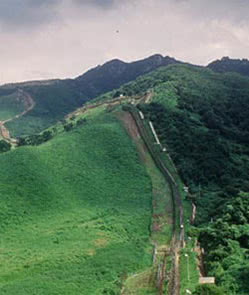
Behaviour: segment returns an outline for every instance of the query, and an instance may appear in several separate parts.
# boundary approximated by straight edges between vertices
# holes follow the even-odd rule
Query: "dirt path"
[[[117,116],[123,123],[123,125],[129,135],[134,141],[135,142],[139,152],[139,155],[142,161],[145,161],[145,154],[147,151],[146,147],[143,141],[141,141],[141,137],[139,133],[138,129],[135,122],[133,118],[129,112],[120,112]]]
[[[0,121],[0,134],[4,140],[5,140],[12,144],[16,144],[16,139],[13,138],[12,139],[8,130],[4,124],[6,124],[6,123],[14,120],[19,118],[23,116],[33,109],[35,105],[35,103],[32,98],[28,93],[23,91],[22,89],[18,89],[18,95],[17,100],[23,99],[25,101],[23,101],[25,108],[25,110],[21,113],[13,117],[3,121]]]
[[[145,102],[145,104],[151,103],[150,102],[153,96],[153,92],[151,91],[150,91],[146,94],[144,102]]]
[[[159,247],[155,241],[151,241],[154,246],[153,253],[153,265],[144,271],[143,272],[134,274],[125,279],[125,286],[122,287],[121,295],[136,294],[139,292],[140,288],[149,291],[156,292],[156,285],[158,289],[162,287],[165,277],[165,269],[166,263],[162,264],[162,260],[166,261],[169,251],[170,245],[162,245]],[[154,163],[153,159],[152,159],[144,141],[143,140],[140,134],[136,123],[132,115],[128,112],[118,112],[116,115],[121,121],[127,132],[130,137],[136,145],[138,152],[138,154],[141,160],[147,168],[150,176],[151,167],[151,163]],[[157,217],[152,214],[151,229],[152,230],[155,220],[153,220]],[[156,198],[158,192],[154,191],[153,186],[153,178],[152,181],[153,196]],[[154,207],[156,201],[153,197],[152,206]],[[155,282],[155,275],[156,279],[157,282]],[[155,273],[155,268],[157,273]]]
[[[135,112],[133,115],[136,121],[141,136],[144,140],[156,165],[165,177],[166,180],[170,185],[172,189],[172,194],[173,202],[175,207],[174,211],[175,217],[174,216],[175,222],[174,231],[172,239],[171,247],[172,267],[169,282],[169,286],[167,294],[174,295],[179,295],[180,291],[180,286],[179,263],[179,251],[184,245],[184,237],[183,214],[183,209],[179,190],[176,182],[170,172],[165,165],[158,153],[154,152],[154,147],[153,149],[154,144],[148,135],[146,130],[140,117],[135,115]]]
[[[166,181],[171,184],[172,190],[172,195],[174,200],[175,208],[175,217],[179,219],[175,221],[175,229],[174,230],[170,248],[170,254],[172,261],[172,266],[169,277],[169,281],[168,285],[167,294],[172,295],[180,295],[180,285],[179,262],[179,252],[182,247],[184,247],[184,237],[183,214],[183,209],[180,195],[177,184],[173,177],[167,168],[164,163],[158,155],[154,154],[153,149],[150,148],[151,142],[146,142],[151,140],[149,140],[145,130],[143,127],[143,123],[141,119],[135,117],[129,113],[124,113],[121,118],[128,133],[137,142],[141,137],[143,140],[139,140],[140,146],[138,144],[138,148],[140,152],[140,156],[144,154],[146,150],[149,152],[154,160],[155,164],[165,177]],[[165,274],[160,270],[160,285],[162,285],[165,278]],[[164,259],[164,263],[160,266],[163,271],[165,268],[166,259]],[[163,294],[162,288],[159,289],[159,294]],[[177,227],[179,224],[179,230]],[[125,294],[124,290],[122,294]],[[141,141],[143,143],[141,146]]]

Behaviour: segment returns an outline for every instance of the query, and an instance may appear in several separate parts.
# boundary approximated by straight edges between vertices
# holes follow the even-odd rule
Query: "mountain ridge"
[[[125,62],[121,60],[117,59],[110,60],[102,65],[94,68],[81,75],[74,80],[79,84],[80,89],[87,89],[88,94],[91,97],[95,97],[102,93],[99,91],[95,88],[104,88],[104,92],[108,92],[114,88],[118,88],[123,84],[135,79],[139,76],[150,72],[161,66],[166,66],[170,64],[179,63],[183,63],[168,56],[163,57],[163,56],[159,54],[155,54],[147,58],[132,62]]]
[[[8,123],[8,128],[14,137],[38,133],[60,120],[66,115],[90,100],[109,91],[118,88],[122,85],[136,79],[138,77],[154,70],[161,66],[166,66],[171,64],[182,63],[172,58],[162,56],[157,54],[135,62],[127,63],[117,59],[109,61],[88,71],[82,75],[74,79],[39,81],[28,81],[23,83],[11,84],[0,87],[0,109],[1,107],[1,99],[6,102],[6,96],[10,95],[19,89],[23,90],[31,95],[36,105],[34,109],[21,118]],[[1,112],[0,119],[1,121]]]
[[[208,64],[207,67],[208,68],[216,72],[222,73],[231,72],[235,72],[242,75],[249,76],[249,60],[244,58],[242,59],[233,59],[227,56],[226,56],[214,61]]]
[[[155,54],[146,58],[132,62],[125,62],[119,59],[114,59],[91,69],[85,73],[73,79],[57,79],[41,81],[31,81],[9,84],[0,87],[0,109],[6,104],[6,100],[8,96],[12,96],[12,102],[15,91],[16,93],[19,88],[30,94],[36,105],[33,110],[29,112],[22,117],[12,121],[7,126],[12,136],[17,137],[38,133],[47,128],[56,122],[63,119],[67,114],[73,111],[87,102],[101,95],[119,88],[123,85],[135,80],[139,77],[154,71],[161,67],[167,67],[173,65],[186,65],[193,68],[208,69],[217,72],[222,68],[224,73],[233,71],[233,65],[244,63],[243,69],[249,73],[249,62],[245,60],[239,61],[236,60],[231,62],[231,59],[224,58],[220,61],[213,62],[206,67],[195,65],[180,61],[168,56],[164,56],[160,54]],[[220,63],[224,64],[229,62],[230,66],[225,68],[220,66]],[[238,68],[234,67],[234,72],[239,72]],[[0,113],[0,122],[1,120],[1,111]],[[120,95],[117,91],[116,95]]]

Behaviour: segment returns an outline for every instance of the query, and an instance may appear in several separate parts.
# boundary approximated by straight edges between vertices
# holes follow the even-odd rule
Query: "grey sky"
[[[88,69],[113,58],[119,58],[129,62],[156,53],[173,56],[178,59],[198,64],[206,64],[210,61],[227,55],[240,58],[249,58],[249,0],[123,0],[0,0],[0,64],[1,68],[0,83],[38,79],[73,77],[82,73]]]

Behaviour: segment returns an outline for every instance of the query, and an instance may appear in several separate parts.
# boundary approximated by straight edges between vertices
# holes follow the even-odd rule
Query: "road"
[[[23,104],[24,102],[25,109],[22,113],[18,114],[15,116],[6,120],[2,121],[0,121],[0,135],[1,135],[3,139],[12,144],[16,144],[16,139],[12,138],[11,137],[9,132],[5,125],[8,122],[10,122],[23,116],[33,109],[35,105],[35,103],[30,95],[26,92],[21,89],[18,89],[18,95],[17,99],[23,98]]]

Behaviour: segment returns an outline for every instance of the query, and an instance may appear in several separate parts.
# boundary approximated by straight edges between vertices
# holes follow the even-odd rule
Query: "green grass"
[[[190,290],[192,292],[194,291],[199,281],[199,274],[197,269],[196,260],[196,253],[191,250],[191,247],[187,247],[180,252],[180,295],[185,295],[186,293],[186,289]]]
[[[7,153],[0,155],[0,207],[1,236],[0,243],[0,294],[45,294],[119,294],[123,276],[146,269],[151,263],[151,255],[149,243],[149,232],[151,217],[151,203],[152,197],[150,180],[141,162],[133,145],[120,124],[111,114],[101,114],[88,118],[86,124],[67,133],[60,134],[48,142],[37,147],[22,147]]]
[[[152,256],[151,259],[151,265],[146,269],[141,272],[138,272],[128,277],[124,284],[124,294],[138,294],[142,295],[149,294],[157,294],[156,282],[155,281],[157,269],[156,265],[163,262],[164,253],[161,249],[169,248],[172,235],[173,213],[171,193],[169,186],[163,175],[157,168],[142,139],[138,136],[133,135],[133,139],[140,154],[141,161],[145,163],[146,170],[151,180],[153,196],[152,205],[152,220],[150,230],[151,228],[151,245],[150,252],[153,253],[154,244],[156,245],[157,253],[154,266],[152,263]]]
[[[169,246],[172,237],[173,215],[173,210],[171,192],[168,184],[165,179],[161,173],[155,165],[151,157],[148,154],[148,158],[146,166],[148,173],[151,178],[153,190],[153,217],[152,232],[151,236],[152,240],[156,242],[158,246],[167,245]]]
[[[184,185],[176,169],[172,160],[167,152],[163,152],[159,146],[154,144],[151,147],[155,156],[161,160],[175,181],[182,204],[183,212],[183,218],[185,237],[186,244],[186,248],[181,251],[180,260],[180,290],[181,294],[185,294],[186,289],[194,290],[198,282],[199,275],[197,269],[197,262],[195,253],[191,251],[193,245],[193,241],[188,240],[189,221],[191,216],[192,210],[192,206],[190,201],[186,199],[186,194],[183,189]],[[145,118],[141,123],[143,127],[146,131],[149,142],[152,143],[155,141],[152,135],[152,133]],[[176,210],[175,215],[176,234],[179,235],[180,231],[179,214],[179,210]],[[159,171],[154,171],[151,175],[152,179],[156,177]],[[158,204],[163,205],[165,199],[161,198]],[[167,232],[169,233],[164,235],[164,244],[166,237],[170,237],[170,231]],[[169,185],[166,181],[166,187],[168,191],[168,196],[170,191]],[[160,241],[161,232],[159,232],[159,237],[155,240]],[[186,271],[186,263],[186,259],[188,259],[188,268]],[[189,278],[186,279],[187,273],[185,272],[189,272]],[[167,281],[165,281],[165,291],[167,287]],[[188,254],[189,259],[185,257],[184,254]],[[169,211],[166,216],[170,216]],[[155,195],[153,201],[156,201]],[[169,222],[167,226],[169,229]],[[155,235],[153,232],[151,236]],[[162,184],[165,186],[165,184],[161,183]],[[171,216],[172,219],[172,213]]]

